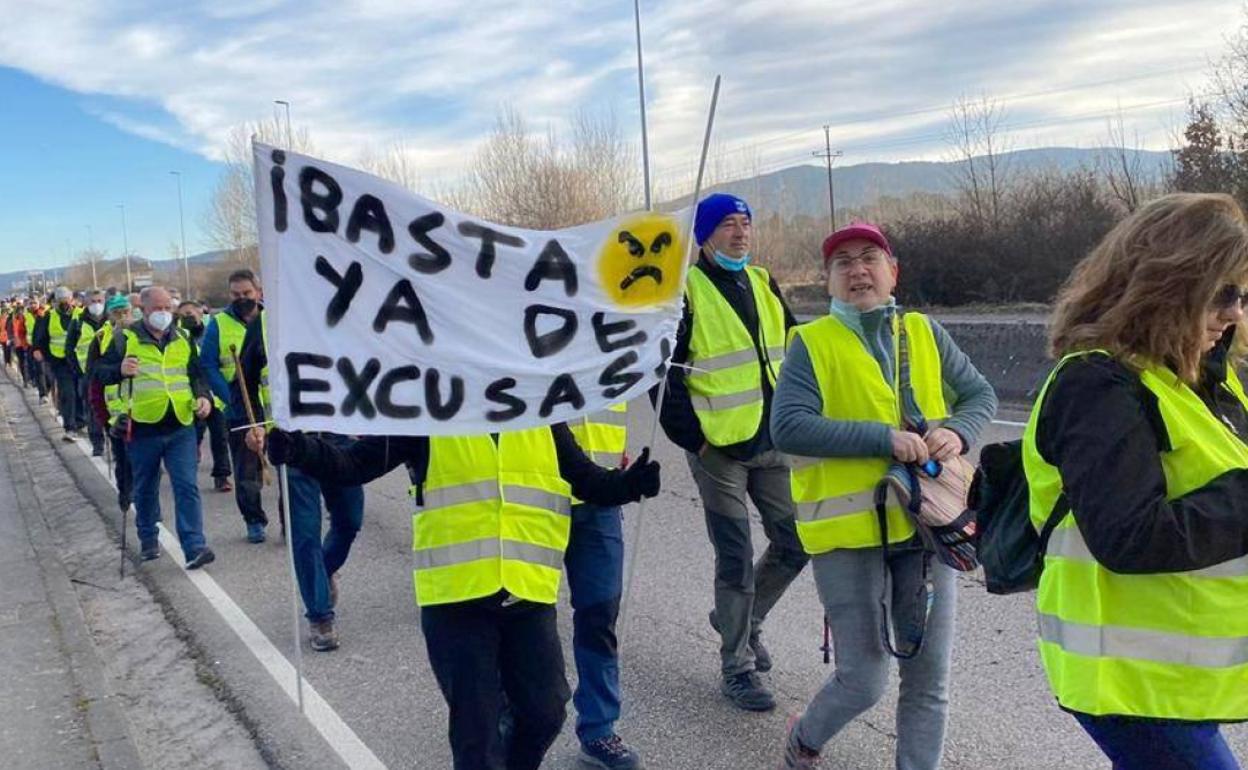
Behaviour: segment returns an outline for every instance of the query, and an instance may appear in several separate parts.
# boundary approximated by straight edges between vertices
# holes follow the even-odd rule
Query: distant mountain
[[[867,163],[833,168],[833,184],[838,211],[870,204],[884,196],[903,198],[915,193],[950,194],[957,189],[959,162]],[[705,192],[730,192],[744,197],[759,214],[781,211],[785,216],[802,215],[824,218],[827,214],[827,167],[816,165],[799,165],[745,179],[712,185]],[[1114,151],[1107,148],[1082,149],[1054,147],[1008,152],[999,156],[999,165],[1009,175],[1047,170],[1068,172],[1082,168],[1095,168]],[[1128,150],[1146,176],[1159,179],[1169,167],[1172,158],[1169,152]],[[219,263],[229,255],[223,251],[208,251],[190,257],[191,265]],[[0,274],[0,294],[10,293],[13,282],[26,280],[26,270]],[[158,271],[180,267],[180,259],[153,260],[152,265]],[[673,208],[687,205],[687,197],[661,205]],[[65,268],[59,267],[44,270],[50,281]]]
[[[916,193],[949,194],[955,191],[960,163],[912,161],[895,163],[867,163],[833,168],[833,186],[837,208],[860,207],[874,202],[884,196],[901,198]],[[770,212],[780,209],[786,215],[827,216],[828,196],[826,166],[800,165],[745,179],[713,185],[706,192],[729,192],[745,197],[756,210]],[[1005,153],[999,156],[999,165],[1008,175],[1048,170],[1067,172],[1083,168],[1095,168],[1109,156],[1110,149],[1042,148]],[[1168,152],[1132,150],[1129,157],[1138,158],[1142,173],[1154,178],[1160,177],[1169,166],[1172,157]],[[688,204],[688,196],[671,204],[673,208]]]
[[[26,281],[29,273],[39,271],[22,270],[4,273],[0,273],[0,296],[6,296],[14,291],[14,285]],[[192,269],[197,265],[209,265],[224,261],[230,252],[214,250],[190,256],[188,260]],[[183,260],[175,258],[150,261],[150,268],[155,271],[164,271],[181,268]],[[41,269],[49,285],[56,285],[60,281],[67,266]],[[149,261],[141,257],[135,256],[132,262],[139,262],[143,265],[133,264],[134,270],[139,270],[148,265]],[[106,261],[112,262],[116,257]]]

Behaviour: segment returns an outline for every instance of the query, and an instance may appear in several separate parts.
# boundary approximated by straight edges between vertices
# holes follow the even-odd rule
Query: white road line
[[[292,701],[297,704],[296,672],[294,667],[235,602],[205,570],[187,571],[178,540],[163,524],[159,524],[159,541],[185,575],[223,619]],[[305,716],[348,767],[372,770],[386,767],[305,678],[304,685]],[[111,485],[116,486],[103,457],[92,457],[90,443],[76,438],[73,442]]]

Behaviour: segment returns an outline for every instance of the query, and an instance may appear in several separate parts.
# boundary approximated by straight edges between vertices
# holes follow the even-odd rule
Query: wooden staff
[[[247,386],[246,380],[236,346],[232,344],[229,347],[235,367],[236,377],[238,381],[244,404],[245,409],[249,424],[255,426],[257,422]],[[259,459],[262,484],[266,486],[270,483],[267,464],[263,452],[257,452]]]

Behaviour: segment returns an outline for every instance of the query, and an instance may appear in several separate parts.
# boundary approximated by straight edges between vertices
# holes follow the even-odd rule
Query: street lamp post
[[[191,295],[190,279],[189,272],[189,260],[186,247],[184,221],[181,181],[181,173],[178,171],[170,171],[169,173],[174,176],[177,182],[182,255],[184,263],[184,271],[186,298],[189,299]]]
[[[120,211],[123,236],[123,252],[125,261],[127,280],[127,289],[128,293],[133,293],[133,284],[127,231],[124,204],[116,204]]]

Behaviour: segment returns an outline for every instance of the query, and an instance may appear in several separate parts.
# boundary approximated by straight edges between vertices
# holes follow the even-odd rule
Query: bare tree
[[[1107,121],[1107,136],[1106,149],[1097,159],[1097,170],[1113,199],[1123,206],[1128,213],[1136,210],[1145,197],[1146,178],[1141,159],[1138,133],[1134,134],[1132,142],[1128,143],[1122,113],[1120,109],[1116,116]]]
[[[631,146],[622,139],[613,115],[598,117],[582,112],[573,120],[571,141],[564,145],[552,128],[539,137],[531,134],[522,115],[511,106],[501,110],[495,128],[479,148],[468,180],[467,193],[471,201],[470,209],[499,223],[538,229],[554,229],[579,224],[622,212],[634,206],[638,196],[635,156]]]
[[[964,97],[955,101],[950,111],[950,123],[946,134],[956,163],[955,184],[966,213],[983,227],[993,231],[1000,226],[1004,196],[1008,180],[1008,169],[1003,157],[1008,148],[1001,131],[1006,114],[1000,103],[984,95],[976,99]]]
[[[371,149],[366,152],[360,164],[361,168],[377,176],[400,185],[414,192],[418,191],[422,185],[419,171],[411,156],[410,148],[405,141],[399,140],[381,149]]]
[[[222,172],[202,221],[211,241],[219,248],[230,253],[232,259],[251,264],[257,263],[257,235],[251,142],[253,137],[258,141],[280,147],[288,145],[285,126],[275,119],[257,122],[242,124],[231,130],[223,147],[223,160],[226,167]],[[290,139],[296,152],[315,153],[305,127],[292,130]]]

